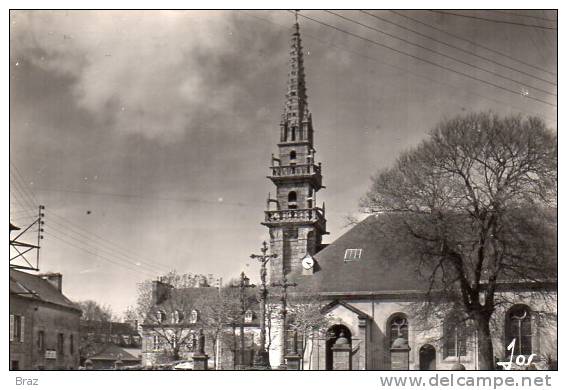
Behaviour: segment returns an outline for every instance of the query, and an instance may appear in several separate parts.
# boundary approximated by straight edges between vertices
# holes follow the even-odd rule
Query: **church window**
[[[296,128],[294,125],[291,130],[292,130],[291,135],[291,141],[295,141],[296,139]]]
[[[358,248],[360,249],[346,249],[345,251],[344,260],[345,262],[352,261],[360,260],[361,258],[362,253],[362,249]]]
[[[291,191],[288,195],[288,208],[291,209],[296,209],[297,207],[297,194],[295,191]]]
[[[532,334],[531,313],[529,307],[525,305],[515,305],[508,312],[506,318],[506,337],[505,348],[515,339],[515,343],[514,354],[519,355],[530,355],[532,352]],[[510,351],[506,350],[506,352],[509,356]]]
[[[393,343],[397,338],[403,338],[408,341],[408,321],[406,316],[402,314],[397,314],[390,319],[390,325],[389,327],[390,335],[389,339],[390,343],[390,347]]]
[[[295,160],[296,158],[296,152],[292,150],[290,153],[290,160]]]
[[[462,317],[455,315],[451,315],[444,323],[444,328],[443,332],[444,340],[444,357],[456,357],[465,356],[467,352],[467,340],[466,325],[464,320]]]
[[[180,311],[176,310],[172,313],[172,323],[176,324],[180,323],[183,319],[183,315]]]

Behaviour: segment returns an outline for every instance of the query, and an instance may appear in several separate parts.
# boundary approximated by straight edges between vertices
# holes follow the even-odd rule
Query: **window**
[[[19,370],[19,361],[17,360],[13,360],[11,363],[11,370]]]
[[[291,191],[288,195],[288,208],[291,209],[296,209],[297,207],[297,194],[295,191]]]
[[[172,313],[172,323],[176,324],[180,323],[183,319],[183,315],[180,311],[176,310]]]
[[[16,315],[10,315],[10,341],[24,342],[24,316]]]
[[[401,337],[408,341],[408,324],[407,317],[402,314],[396,314],[391,318],[389,327],[390,335],[389,339],[390,343],[390,347],[396,339]]]
[[[39,330],[37,336],[37,347],[39,351],[43,352],[45,348],[45,334],[43,330]]]
[[[458,317],[450,317],[444,324],[444,357],[457,357],[466,356],[467,350],[467,340],[466,325],[463,319]]]
[[[362,249],[346,249],[345,251],[344,260],[345,262],[358,260],[361,259],[362,251]]]
[[[159,336],[158,335],[155,335],[154,334],[152,342],[154,351],[155,350],[159,350],[160,348],[159,340]]]
[[[158,323],[161,323],[165,321],[166,317],[165,313],[163,311],[159,310],[156,314],[156,318]]]
[[[516,355],[530,355],[532,352],[532,336],[531,313],[529,307],[525,305],[515,305],[508,311],[506,318],[506,337],[505,348],[515,339],[516,340],[515,344],[514,353]],[[509,357],[510,351],[506,349],[506,353]]]
[[[198,321],[199,317],[199,314],[197,310],[193,309],[191,312],[190,319],[190,323],[194,324]]]
[[[290,161],[295,160],[296,158],[296,151],[292,150],[290,153]]]
[[[59,333],[58,335],[57,342],[57,353],[61,355],[64,354],[64,335],[63,333]]]
[[[74,336],[71,334],[69,337],[69,344],[70,354],[73,355],[74,353]]]
[[[245,313],[244,320],[245,323],[251,323],[253,319],[253,311],[249,310],[248,309]]]
[[[295,141],[296,139],[296,127],[294,126],[292,126],[291,131],[292,129],[291,137],[291,141]]]

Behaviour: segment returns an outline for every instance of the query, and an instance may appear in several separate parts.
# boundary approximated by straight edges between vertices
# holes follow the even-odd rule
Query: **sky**
[[[64,293],[73,300],[91,299],[111,306],[117,316],[135,302],[137,283],[169,272],[212,274],[226,281],[245,271],[253,281],[258,279],[258,265],[249,258],[269,236],[262,224],[267,193],[276,190],[266,177],[271,153],[275,153],[285,95],[289,44],[294,15],[286,11],[10,11],[10,221],[23,228],[33,221],[39,204],[45,206],[45,221],[40,260],[40,272],[62,272]],[[345,232],[350,218],[362,218],[358,202],[370,186],[371,176],[393,164],[400,153],[418,144],[439,121],[460,114],[490,110],[502,115],[518,114],[542,116],[551,130],[556,128],[557,30],[533,28],[533,24],[555,27],[553,11],[453,11],[470,17],[427,11],[400,11],[414,21],[385,10],[370,12],[382,20],[358,11],[335,11],[359,24],[323,11],[301,11],[299,18],[305,60],[308,101],[313,116],[317,160],[322,162],[325,188],[318,193],[318,202],[325,201],[329,243]],[[443,45],[441,41],[466,50],[477,56]],[[382,19],[421,33],[414,34]],[[32,243],[36,232],[23,236]],[[473,41],[476,45],[457,39],[454,35]],[[451,59],[425,49],[443,53]]]

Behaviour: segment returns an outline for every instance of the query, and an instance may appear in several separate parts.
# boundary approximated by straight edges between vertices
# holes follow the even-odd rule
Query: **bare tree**
[[[297,332],[299,341],[301,342],[301,351],[302,361],[305,363],[307,347],[309,341],[313,342],[315,338],[322,332],[325,332],[330,326],[332,322],[332,318],[323,311],[328,301],[324,301],[319,295],[311,292],[304,292],[301,294],[296,294],[291,297],[288,308],[289,315],[288,320],[288,326],[290,330]],[[308,360],[310,365],[311,359],[311,355]],[[313,348],[310,349],[312,354]]]
[[[222,338],[223,332],[229,324],[234,324],[240,321],[240,303],[238,299],[237,291],[231,288],[223,288],[218,290],[218,294],[213,294],[203,295],[195,302],[195,306],[199,312],[201,317],[200,323],[207,338],[212,341],[213,349],[213,354],[215,369],[217,368],[217,347]]]
[[[161,286],[167,290],[162,299],[156,302],[156,297],[153,293],[153,281],[147,281],[139,283],[137,301],[135,310],[138,318],[145,328],[151,330],[157,338],[160,347],[172,360],[179,360],[181,356],[181,351],[193,349],[195,338],[195,329],[203,326],[203,316],[199,309],[203,308],[188,296],[187,289],[198,286],[207,287],[207,278],[202,275],[185,274],[180,275],[173,271],[159,279]]]
[[[361,203],[367,212],[380,213],[383,221],[380,234],[391,236],[390,254],[416,260],[416,270],[430,282],[422,313],[431,314],[443,301],[448,307],[459,308],[472,321],[478,334],[479,369],[494,369],[490,319],[498,306],[507,302],[506,295],[498,292],[503,286],[520,281],[545,299],[556,284],[557,139],[539,118],[514,116],[502,118],[492,113],[479,113],[447,120],[438,125],[419,146],[401,155],[393,167],[379,172],[373,179],[371,188]]]

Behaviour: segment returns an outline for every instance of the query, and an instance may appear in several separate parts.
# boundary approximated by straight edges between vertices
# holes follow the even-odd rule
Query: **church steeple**
[[[311,114],[308,109],[301,38],[297,18],[293,27],[289,55],[289,67],[286,98],[280,124],[281,136],[278,145],[278,157],[272,155],[271,174],[267,177],[276,185],[276,197],[272,199],[269,195],[263,224],[269,228],[271,252],[278,256],[270,262],[270,276],[273,281],[277,281],[285,274],[301,269],[301,262],[304,257],[317,253],[322,247],[322,235],[326,234],[326,223],[324,207],[318,207],[316,194],[322,187],[321,163],[315,164],[315,151],[313,141],[313,130]]]
[[[287,87],[286,99],[281,120],[281,142],[296,142],[307,141],[312,143],[312,133],[311,116],[308,108],[306,88],[304,63],[302,45],[297,16],[293,28],[290,49],[289,67]]]

